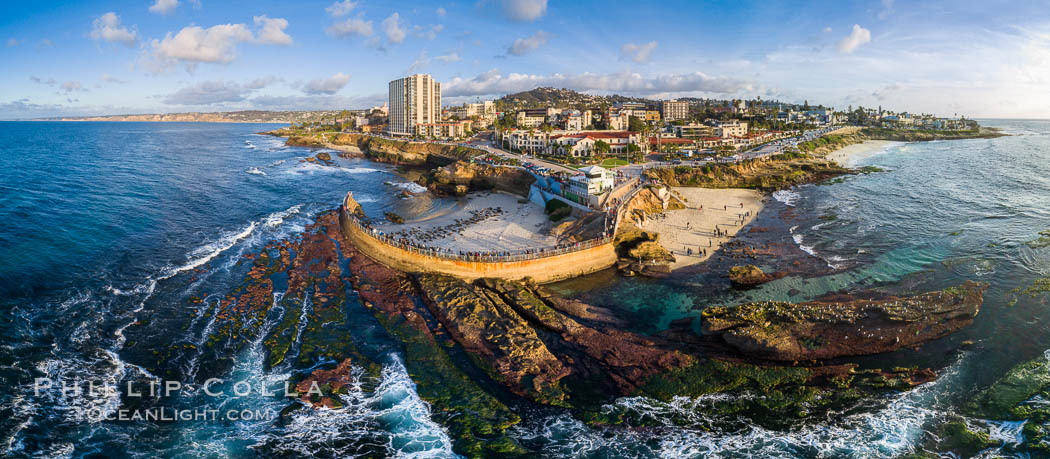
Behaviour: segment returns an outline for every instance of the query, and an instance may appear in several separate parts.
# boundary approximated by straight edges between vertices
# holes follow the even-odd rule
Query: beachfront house
[[[610,171],[599,166],[593,165],[578,169],[580,174],[570,178],[567,189],[567,193],[571,199],[583,204],[596,204],[600,195],[613,188],[614,184],[614,176]]]

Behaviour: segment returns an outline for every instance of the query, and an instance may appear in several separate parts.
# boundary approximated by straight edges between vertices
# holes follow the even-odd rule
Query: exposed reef
[[[814,360],[881,353],[917,345],[949,334],[972,323],[980,309],[986,284],[967,282],[961,286],[903,298],[893,297],[881,300],[819,301],[794,304],[770,301],[746,304],[734,307],[713,307],[702,311],[702,328],[705,333],[719,336],[723,341],[746,356],[763,359],[782,361]]]

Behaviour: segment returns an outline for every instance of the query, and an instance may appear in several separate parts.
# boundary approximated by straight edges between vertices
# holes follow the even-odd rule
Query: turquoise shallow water
[[[357,394],[354,409],[303,416],[280,428],[270,422],[194,423],[77,423],[66,419],[70,408],[114,406],[113,397],[35,397],[27,386],[35,377],[125,379],[141,376],[141,370],[122,361],[123,329],[134,320],[175,313],[188,296],[228,292],[245,274],[237,259],[271,241],[295,236],[321,211],[334,207],[349,189],[372,216],[388,210],[408,213],[451,204],[445,200],[401,200],[395,184],[403,182],[389,167],[362,160],[341,160],[331,169],[301,162],[312,151],[284,146],[280,140],[254,134],[268,125],[112,123],[0,123],[0,347],[0,449],[11,455],[257,455],[250,447],[265,442],[273,453],[344,456],[379,451],[384,455],[451,456],[448,438],[414,390],[395,345],[374,332],[374,323],[360,323],[351,331],[385,367],[377,390]],[[740,303],[750,297],[800,301],[843,289],[878,287],[899,293],[941,288],[969,279],[990,283],[983,310],[973,326],[919,350],[861,360],[863,365],[930,365],[943,370],[940,380],[832,419],[777,432],[733,422],[733,429],[697,429],[726,423],[697,418],[694,426],[672,425],[644,432],[589,428],[566,414],[527,413],[514,435],[524,444],[550,455],[596,457],[745,456],[882,456],[909,451],[935,423],[1017,362],[1041,355],[1050,345],[1046,297],[1021,298],[1011,307],[1009,290],[1050,274],[1050,251],[1024,245],[1050,224],[1050,121],[985,121],[1013,135],[1004,138],[891,145],[858,163],[883,167],[887,172],[855,176],[827,186],[807,186],[777,194],[755,223],[783,229],[785,242],[811,253],[826,271],[812,276],[789,276],[747,293],[730,290],[718,271],[665,280],[623,279],[607,272],[555,285],[557,290],[621,312],[641,332],[656,333],[709,305]],[[658,419],[704,406],[705,400],[678,400],[670,404],[632,398],[615,402]],[[289,375],[261,369],[258,344],[238,358],[230,376],[281,380]],[[239,408],[281,408],[283,400],[251,397],[229,402]],[[174,330],[162,340],[192,339],[186,331]],[[1007,438],[1017,426],[997,426]],[[181,403],[191,407],[197,400],[188,394]],[[958,350],[965,339],[976,343]]]

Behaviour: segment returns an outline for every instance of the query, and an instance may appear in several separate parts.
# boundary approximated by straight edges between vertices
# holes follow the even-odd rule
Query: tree
[[[594,143],[594,150],[597,154],[597,156],[603,156],[609,153],[611,149],[610,145],[604,141],[599,140]]]
[[[628,120],[628,130],[636,132],[640,132],[646,129],[646,123],[639,118],[634,116],[630,116]]]

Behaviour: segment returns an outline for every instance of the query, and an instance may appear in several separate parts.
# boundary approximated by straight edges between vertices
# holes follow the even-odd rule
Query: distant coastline
[[[91,116],[75,116],[29,119],[16,121],[100,121],[123,122],[197,122],[220,123],[296,123],[306,121],[317,121],[323,119],[331,119],[338,115],[340,111],[317,110],[313,111],[304,110],[298,111],[278,111],[251,110],[247,111],[223,112],[193,112],[109,115]]]

